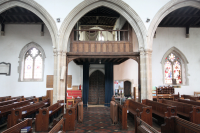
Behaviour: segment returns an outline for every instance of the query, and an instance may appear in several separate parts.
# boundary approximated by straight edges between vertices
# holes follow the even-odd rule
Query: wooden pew
[[[4,101],[11,100],[11,96],[6,96],[4,97],[0,97],[0,102]]]
[[[166,104],[173,106],[176,106],[177,108],[177,114],[184,117],[188,118],[189,120],[190,121],[197,124],[200,124],[200,106],[197,106],[190,104],[183,103],[175,101],[160,99],[158,102]]]
[[[185,103],[188,104],[197,105],[195,106],[200,106],[200,102],[192,101],[182,99],[178,99],[174,101]]]
[[[3,126],[4,123],[5,125],[9,114],[11,114],[11,110],[14,108],[22,107],[23,106],[30,105],[30,102],[33,102],[33,99],[29,100],[28,100],[20,102],[10,104],[2,106],[0,106],[0,112],[1,110],[0,117],[0,127]]]
[[[161,125],[161,132],[157,131],[157,130],[150,126],[139,118],[140,117],[137,117],[136,124],[137,126],[135,128],[135,133],[200,133],[200,126],[191,122],[187,121],[176,116],[174,117],[165,117],[165,123]]]
[[[60,115],[64,113],[64,105],[61,105],[61,103],[59,100],[58,102],[47,108],[39,109],[39,113],[36,116],[35,127],[35,131],[38,132],[48,132],[49,130],[49,124],[53,122],[53,119],[58,117]],[[64,102],[63,100],[62,102]]]
[[[135,116],[137,115],[136,109],[139,109],[140,118],[144,121],[151,126],[152,126],[152,107],[150,106],[148,106],[144,104],[138,103],[140,102],[134,102],[136,101],[129,99],[131,100],[126,100],[127,110]]]
[[[126,130],[127,128],[127,106],[125,102],[123,105],[119,105],[121,104],[119,103],[116,101],[115,101],[118,106],[118,120],[122,128],[122,130]]]
[[[48,98],[47,100],[45,100],[41,102],[32,104],[33,105],[27,105],[19,108],[13,109],[12,108],[11,114],[8,115],[7,126],[7,128],[9,128],[17,124],[17,123],[19,119],[28,118],[34,118],[39,109],[40,108],[47,107],[51,104],[50,103]]]
[[[162,133],[158,131],[151,126],[145,122],[139,117],[136,117],[136,119],[135,123],[136,121],[135,126],[135,133]],[[171,133],[173,132],[168,132]]]
[[[2,132],[3,133],[20,133],[21,129],[27,126],[31,126],[32,127],[32,120],[31,119],[27,119],[13,126]],[[32,129],[33,128],[31,128],[28,133],[32,133]]]
[[[176,116],[177,114],[177,108],[174,106],[169,105],[161,103],[160,103],[146,99],[144,100],[142,100],[142,104],[144,104],[148,106],[152,106],[152,109],[153,117],[157,118],[157,119],[160,123],[163,122],[163,118],[166,117]]]
[[[0,102],[0,106],[2,106],[14,103],[14,102],[18,102],[18,100],[16,99],[11,99],[13,100],[9,100]]]
[[[11,97],[11,99],[17,99],[24,98],[24,96],[19,96],[15,97]]]
[[[178,117],[173,117],[169,118],[165,118],[165,125],[164,123],[161,127],[161,132],[164,133],[200,133],[200,126],[191,122],[184,120]]]
[[[185,99],[189,99],[193,101],[195,101],[200,100],[198,96],[186,95],[181,95],[181,98]]]
[[[47,133],[58,133],[58,132],[63,130],[64,122],[65,124],[65,119],[63,117],[60,121],[55,124],[55,126],[53,126],[53,128]],[[63,131],[63,133],[64,133],[64,132]]]

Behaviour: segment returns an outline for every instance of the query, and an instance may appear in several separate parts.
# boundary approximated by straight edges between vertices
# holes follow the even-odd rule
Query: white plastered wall
[[[17,96],[24,95],[25,97],[32,96],[42,96],[46,95],[46,90],[52,89],[50,88],[46,89],[46,75],[53,75],[54,67],[53,69],[54,60],[53,55],[52,40],[49,33],[45,25],[44,33],[45,31],[44,36],[41,36],[41,25],[19,25],[21,24],[14,25],[9,24],[5,26],[5,36],[0,36],[0,62],[4,62],[11,63],[11,74],[10,76],[0,75],[0,96]],[[43,48],[46,55],[45,62],[44,74],[44,78],[43,82],[18,82],[19,75],[18,70],[19,62],[18,64],[19,58],[19,54],[21,50],[26,44],[31,43],[29,42],[34,42],[38,44]]]
[[[190,38],[186,38],[185,32],[185,28],[157,28],[156,33],[156,39],[155,37],[153,43],[152,64],[152,85],[155,86],[163,85],[163,78],[161,60],[163,56],[170,48],[174,46],[177,48],[184,54],[188,61],[188,71],[189,85],[185,86],[181,86],[181,88],[175,88],[175,93],[185,94],[192,95],[194,94],[194,91],[200,91],[199,81],[200,81],[200,54],[200,44],[199,46],[200,40],[200,28],[190,28]]]
[[[138,87],[138,64],[135,60],[131,59],[128,59],[128,60],[118,65],[114,65],[114,80],[118,80],[129,81],[131,82],[131,91],[133,94],[133,87]]]
[[[148,29],[150,22],[146,24],[146,20],[148,17],[151,21],[155,15],[159,10],[161,8],[168,2],[171,0],[122,0],[131,7],[140,17],[144,23],[147,29]],[[56,23],[58,28],[59,29],[63,21],[68,14],[79,4],[84,0],[72,0],[74,1],[66,0],[34,0],[46,9],[51,15],[54,18],[55,22],[58,17],[59,19],[60,17],[61,21],[60,23]],[[157,4],[152,4],[155,3]]]
[[[83,65],[78,65],[73,62],[75,61],[71,61],[68,65],[68,75],[72,75],[72,86],[79,86],[81,84],[82,87],[83,83]],[[69,89],[69,90],[73,88],[69,88],[67,86],[67,89]]]

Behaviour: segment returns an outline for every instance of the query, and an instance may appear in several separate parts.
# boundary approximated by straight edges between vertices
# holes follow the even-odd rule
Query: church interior
[[[85,0],[67,1],[59,0],[55,1],[33,0],[0,0],[0,23],[1,23],[0,44],[0,132],[5,133],[62,133],[66,132],[73,133],[79,132],[108,133],[200,133],[200,90],[198,82],[200,79],[200,44],[200,2],[195,0],[142,0]]]

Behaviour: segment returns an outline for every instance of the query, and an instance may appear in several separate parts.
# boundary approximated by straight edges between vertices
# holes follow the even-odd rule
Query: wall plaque
[[[68,88],[72,88],[72,75],[68,75],[67,80],[67,86]]]
[[[47,75],[46,82],[46,88],[53,88],[53,80],[54,76],[52,75]]]
[[[11,64],[9,63],[1,62],[0,65],[0,74],[8,76],[10,76],[11,68]]]

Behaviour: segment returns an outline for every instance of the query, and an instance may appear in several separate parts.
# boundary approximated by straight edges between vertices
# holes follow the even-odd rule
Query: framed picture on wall
[[[3,75],[10,76],[11,70],[11,64],[9,63],[1,62],[0,65],[0,74]]]

